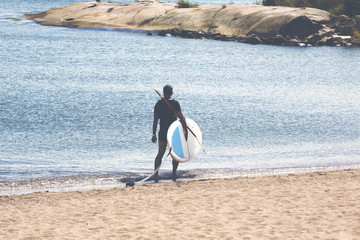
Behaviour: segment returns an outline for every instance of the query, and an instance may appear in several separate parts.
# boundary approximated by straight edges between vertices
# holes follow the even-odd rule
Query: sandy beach
[[[7,239],[168,239],[341,239],[360,240],[360,169],[334,171],[247,178],[217,179],[218,180],[168,182],[115,189],[52,193],[47,192],[0,197],[0,239]]]

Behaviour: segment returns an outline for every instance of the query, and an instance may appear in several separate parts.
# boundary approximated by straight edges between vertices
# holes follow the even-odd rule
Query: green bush
[[[360,14],[360,0],[263,0],[263,6],[277,6],[300,7],[309,7],[321,9],[328,11],[333,14],[344,14],[352,17]]]
[[[276,0],[263,0],[263,5],[266,6],[276,6],[277,4],[276,5]]]
[[[298,7],[312,7],[322,9],[329,9],[334,7],[338,5],[342,0],[263,0],[263,5],[268,6],[279,6]]]
[[[353,38],[358,39],[360,40],[360,32],[358,30],[354,29],[354,33]]]
[[[360,0],[344,0],[344,10],[345,14],[350,16],[352,17],[356,15],[360,15]]]
[[[188,1],[182,0],[178,0],[178,2],[177,3],[179,8],[192,8],[197,7],[200,5],[198,4],[193,4]]]

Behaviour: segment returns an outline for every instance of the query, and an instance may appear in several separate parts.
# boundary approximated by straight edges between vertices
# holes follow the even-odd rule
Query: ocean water
[[[157,145],[151,142],[153,109],[158,97],[153,88],[162,89],[163,85],[170,84],[174,87],[174,98],[180,102],[184,115],[196,121],[203,132],[203,144],[206,154],[201,153],[194,159],[179,166],[179,179],[248,176],[263,174],[274,174],[321,169],[341,169],[360,166],[360,48],[314,47],[303,48],[297,47],[258,46],[232,42],[152,36],[143,31],[100,29],[79,29],[38,25],[31,21],[18,21],[11,18],[30,12],[38,12],[82,1],[60,0],[56,1],[34,0],[2,0],[0,7],[0,195],[29,192],[41,189],[62,190],[111,186],[121,186],[129,179],[141,179],[153,172],[153,162],[157,152]],[[170,179],[171,162],[169,156],[159,174],[165,181]],[[231,1],[196,1],[200,4],[227,4]],[[253,3],[239,0],[231,3]]]

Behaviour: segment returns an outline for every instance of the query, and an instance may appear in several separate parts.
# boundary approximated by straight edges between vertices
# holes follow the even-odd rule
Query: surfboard
[[[167,140],[169,148],[171,149],[170,154],[174,160],[182,163],[190,160],[194,158],[198,154],[202,147],[202,134],[200,129],[196,122],[189,118],[186,118],[186,122],[188,127],[192,130],[196,137],[188,130],[188,138],[186,141],[183,128],[180,120],[173,122],[170,126],[167,133]]]

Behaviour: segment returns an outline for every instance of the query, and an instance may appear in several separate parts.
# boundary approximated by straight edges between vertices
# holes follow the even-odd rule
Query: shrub
[[[316,8],[328,11],[333,14],[338,14],[336,15],[344,14],[352,17],[356,15],[360,14],[360,0],[263,0],[263,6],[277,6],[300,7],[309,7]]]
[[[192,8],[197,7],[200,5],[198,4],[193,4],[188,1],[183,0],[179,0],[177,3],[179,8]]]
[[[276,1],[274,0],[263,0],[263,5],[266,6],[276,6]]]
[[[360,0],[344,0],[344,13],[349,16],[352,17],[353,17],[360,14]]]
[[[360,39],[360,32],[356,29],[354,29],[354,32],[353,37],[356,39]]]

